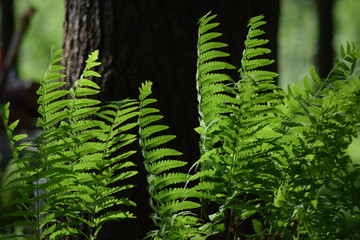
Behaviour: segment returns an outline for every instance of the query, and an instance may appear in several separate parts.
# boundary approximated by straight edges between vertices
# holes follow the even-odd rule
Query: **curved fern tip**
[[[208,18],[211,17],[211,18],[210,20],[216,17],[217,15],[218,14],[213,14],[212,16],[212,11],[210,10],[209,12],[204,15],[204,16],[199,19],[198,24],[199,24],[204,21]],[[207,23],[209,21],[208,19]]]
[[[150,81],[144,81],[146,82],[142,83],[140,88],[139,89],[140,94],[139,97],[140,100],[143,100],[152,93],[152,84],[154,84]]]
[[[85,62],[91,62],[97,60],[99,55],[99,50],[95,50],[88,56],[88,60]]]

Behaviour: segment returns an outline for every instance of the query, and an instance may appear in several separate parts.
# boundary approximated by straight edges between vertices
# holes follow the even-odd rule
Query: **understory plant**
[[[199,126],[195,129],[199,134],[200,157],[196,161],[182,160],[180,152],[167,146],[176,136],[163,133],[169,127],[158,121],[163,117],[155,106],[156,99],[152,97],[152,82],[144,82],[139,89],[139,98],[103,103],[94,99],[100,88],[92,79],[101,76],[93,69],[100,64],[97,50],[89,56],[83,73],[70,89],[64,89],[60,51],[53,52],[50,63],[39,88],[39,116],[37,125],[41,130],[39,136],[33,139],[14,134],[18,121],[9,123],[9,102],[1,107],[2,117],[13,153],[12,171],[7,175],[2,193],[16,192],[17,196],[2,209],[2,216],[11,219],[5,229],[27,229],[6,235],[6,239],[73,239],[79,236],[96,240],[103,225],[109,221],[136,217],[130,211],[137,206],[123,191],[136,187],[131,180],[138,171],[132,157],[136,153],[134,144],[139,143],[147,175],[149,203],[153,211],[151,217],[156,228],[148,233],[147,238],[160,240],[191,239],[359,239],[360,227],[349,223],[360,216],[360,166],[351,161],[347,149],[353,137],[357,136],[360,124],[360,88],[359,71],[360,51],[352,43],[340,48],[340,57],[326,79],[321,79],[313,68],[303,82],[288,87],[287,92],[274,84],[278,74],[265,69],[275,61],[267,58],[269,52],[261,27],[266,23],[261,15],[251,19],[239,70],[227,61],[226,44],[218,40],[223,34],[215,30],[219,24],[213,21],[217,16],[209,13],[199,20],[198,53],[196,80]],[[230,71],[238,71],[238,79],[230,78]]]

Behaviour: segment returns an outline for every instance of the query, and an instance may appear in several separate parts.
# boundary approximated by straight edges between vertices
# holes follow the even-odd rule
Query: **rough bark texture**
[[[269,24],[266,26],[267,36],[271,41],[268,47],[273,50],[272,58],[276,58],[277,33],[279,6],[279,0],[240,0],[199,0],[195,1],[181,0],[144,0],[65,0],[64,49],[64,63],[66,67],[67,82],[72,83],[79,77],[88,54],[97,48],[100,52],[100,59],[102,63],[98,70],[102,76],[98,83],[102,86],[101,100],[114,100],[137,97],[140,83],[146,80],[154,81],[154,95],[159,101],[159,107],[165,117],[165,123],[170,125],[172,133],[178,135],[176,148],[184,153],[184,158],[192,163],[198,158],[198,137],[193,129],[198,125],[197,115],[195,81],[196,63],[197,23],[199,18],[210,11],[219,15],[217,19],[221,24],[219,30],[224,32],[223,40],[231,46],[227,49],[231,54],[230,62],[239,67],[248,18],[264,13]],[[115,228],[111,229],[111,235],[103,234],[103,239],[141,239],[149,229],[148,214],[146,191],[144,170],[138,176],[138,188],[133,197],[139,206],[136,212],[138,220],[131,220],[129,224],[121,223]],[[141,166],[142,160],[138,159],[137,165]],[[276,70],[276,64],[272,70]],[[104,232],[110,231],[106,228]]]

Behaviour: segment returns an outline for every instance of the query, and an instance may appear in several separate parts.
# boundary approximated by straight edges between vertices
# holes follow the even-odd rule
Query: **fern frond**
[[[39,106],[38,111],[42,117],[38,119],[37,126],[42,128],[47,129],[54,124],[56,124],[61,121],[66,117],[63,113],[64,109],[69,101],[67,100],[61,100],[61,98],[68,94],[68,90],[64,90],[60,89],[67,83],[60,80],[66,76],[59,72],[64,68],[58,64],[62,59],[60,50],[51,52],[51,57],[49,66],[44,76],[40,82],[41,85],[36,93],[39,95],[38,102]]]
[[[6,103],[5,105],[0,105],[0,111],[7,136],[9,140],[10,147],[12,151],[13,155],[12,157],[16,159],[18,158],[21,151],[22,150],[28,146],[29,145],[25,143],[21,143],[21,141],[28,137],[26,134],[22,134],[14,135],[14,131],[17,126],[19,122],[19,120],[17,120],[10,124],[9,119],[10,112],[9,107],[10,109],[10,103]]]
[[[32,208],[46,197],[36,194],[45,189],[37,183],[40,178],[39,170],[36,165],[39,165],[38,154],[36,150],[29,149],[31,143],[25,134],[18,135],[14,135],[14,131],[19,121],[9,124],[9,103],[1,107],[0,111],[1,111],[4,124],[7,135],[8,136],[13,155],[13,159],[11,164],[16,166],[15,170],[6,177],[5,181],[7,182],[2,191],[2,193],[9,191],[13,191],[19,194],[18,198],[14,201],[9,202],[4,208],[14,206],[18,209],[8,214],[2,214],[1,217],[5,217],[9,216],[14,217],[20,217],[17,221],[9,225],[17,226],[28,225],[33,227],[36,232],[39,232],[40,218],[43,212],[38,208]],[[36,197],[31,197],[35,193]]]
[[[108,211],[113,206],[135,206],[135,203],[126,198],[120,199],[116,199],[113,194],[134,187],[133,185],[128,184],[121,187],[112,187],[114,183],[118,184],[125,180],[134,176],[137,172],[132,169],[135,165],[127,159],[136,152],[132,150],[121,152],[121,154],[113,155],[136,140],[136,135],[127,133],[136,126],[132,119],[138,115],[137,108],[137,101],[127,100],[124,101],[110,103],[101,108],[102,109],[95,114],[104,120],[102,121],[94,120],[91,127],[85,127],[85,133],[93,136],[88,141],[76,148],[76,151],[81,152],[81,157],[75,165],[73,169],[77,172],[76,187],[74,191],[78,192],[76,202],[85,204],[82,208],[82,212],[88,213],[91,217],[88,221],[92,230],[91,234],[92,238],[96,237],[99,231],[105,222],[130,217],[134,217],[131,213],[120,210],[113,212]],[[98,170],[97,174],[88,173],[89,170]],[[85,222],[82,216],[76,216],[79,220]]]
[[[145,165],[149,171],[150,170],[154,169],[153,164],[157,164],[159,166],[157,168],[161,167],[161,163],[167,163],[165,157],[168,158],[168,157],[172,158],[183,154],[176,150],[169,148],[159,148],[159,146],[167,143],[176,137],[173,135],[161,135],[162,130],[167,129],[167,127],[163,125],[152,124],[163,116],[156,114],[158,111],[150,110],[155,108],[153,108],[148,105],[150,101],[146,101],[148,96],[151,92],[151,82],[145,82],[140,89],[140,97],[139,95],[140,102],[139,121],[140,145],[143,150],[143,156],[145,159]],[[152,183],[157,182],[163,182],[163,178],[166,182],[160,186],[161,188],[169,185],[174,184],[181,182],[185,182],[187,179],[187,175],[180,173],[172,172],[168,174],[170,176],[172,173],[175,177],[172,179],[165,180],[167,175],[166,175],[163,173],[166,168],[162,169],[160,168],[157,172],[161,174],[153,175],[153,171],[148,173],[154,178],[151,181]],[[179,163],[183,161],[175,160]],[[153,136],[156,132],[157,136]],[[159,189],[154,185],[155,189]],[[184,166],[187,163],[183,162]],[[150,102],[156,102],[151,100]],[[145,135],[143,133],[145,129]]]
[[[340,58],[336,60],[335,65],[335,67],[330,71],[329,75],[325,81],[342,80],[343,80],[351,76],[359,75],[358,74],[358,67],[359,63],[358,59],[360,55],[360,50],[356,48],[354,43],[349,43],[349,41],[346,45],[346,47],[342,45],[340,47]]]
[[[218,59],[229,56],[229,54],[218,49],[228,46],[226,43],[214,41],[223,34],[221,33],[211,31],[220,24],[212,21],[216,16],[210,12],[199,20],[198,41],[197,47],[198,51],[196,82],[198,103],[198,109],[200,126],[197,131],[201,133],[201,138],[200,142],[201,148],[201,152],[206,152],[209,147],[206,139],[207,130],[216,120],[222,114],[227,112],[224,109],[224,104],[232,99],[226,95],[227,91],[226,84],[234,83],[231,77],[225,73],[220,72],[220,70],[231,70],[235,68],[234,66]]]
[[[127,159],[136,152],[132,150],[123,151],[124,147],[136,141],[136,135],[128,133],[137,125],[133,118],[138,116],[138,101],[128,100],[113,102],[101,107],[98,100],[89,98],[99,92],[99,86],[86,77],[100,77],[92,68],[100,64],[97,60],[98,52],[92,53],[87,60],[85,68],[82,74],[69,91],[59,89],[65,85],[60,79],[64,76],[58,72],[63,67],[56,65],[61,59],[60,52],[53,52],[49,67],[41,82],[41,86],[38,91],[39,97],[39,110],[40,116],[36,125],[43,129],[39,137],[35,138],[31,143],[23,142],[23,136],[12,137],[12,133],[17,123],[10,124],[8,132],[14,147],[14,152],[17,157],[16,163],[19,167],[11,176],[21,175],[9,182],[8,189],[14,189],[21,184],[22,197],[13,203],[24,207],[14,212],[13,216],[21,216],[30,222],[38,239],[56,239],[73,235],[86,234],[77,229],[79,225],[84,224],[90,228],[87,238],[94,239],[105,222],[134,216],[120,209],[113,212],[109,211],[111,207],[136,206],[131,200],[125,198],[117,199],[113,194],[132,188],[133,184],[125,184],[119,188],[112,186],[135,175],[134,164]],[[8,104],[4,108],[5,122],[8,126]],[[70,99],[63,99],[66,95],[70,95]],[[32,209],[35,205],[40,207]]]
[[[236,205],[241,204],[245,206],[250,205],[249,195],[256,201],[265,201],[267,206],[271,200],[267,196],[266,189],[275,189],[279,183],[275,175],[279,174],[279,170],[269,158],[269,153],[273,151],[278,147],[272,142],[275,134],[271,127],[280,121],[276,116],[278,111],[276,107],[280,102],[280,95],[276,92],[278,88],[272,83],[277,74],[272,72],[261,69],[271,64],[273,60],[267,59],[263,56],[271,51],[263,46],[268,40],[259,38],[264,32],[260,28],[264,23],[262,15],[249,20],[249,30],[242,59],[240,72],[241,78],[237,83],[224,85],[222,80],[210,84],[201,89],[198,99],[202,100],[206,98],[210,102],[204,104],[199,100],[199,108],[209,109],[209,114],[204,111],[199,111],[201,122],[199,131],[203,140],[201,156],[197,164],[203,165],[194,177],[201,180],[196,189],[202,192],[204,199],[202,213],[204,219],[208,219],[206,208],[207,201],[213,201],[220,205],[225,214],[219,214],[215,224],[223,223],[222,227],[226,229],[225,236],[230,237],[231,233],[230,226],[225,226],[228,221],[235,221],[233,218],[243,221],[260,210],[258,209],[245,216]],[[262,169],[260,173],[255,174],[254,169]],[[231,199],[235,199],[235,195],[237,204],[233,204]]]
[[[291,206],[296,206],[300,204],[306,208],[311,214],[301,211],[297,213],[297,217],[302,218],[304,225],[300,224],[298,232],[310,227],[319,237],[337,236],[337,232],[341,227],[337,225],[339,220],[338,205],[343,209],[353,209],[353,205],[359,205],[358,201],[354,201],[351,191],[356,191],[351,179],[351,174],[347,168],[353,164],[345,150],[358,130],[359,123],[358,113],[359,90],[360,82],[357,76],[357,64],[359,51],[352,46],[348,44],[347,48],[342,47],[340,59],[336,62],[335,67],[326,79],[320,79],[314,68],[310,69],[310,78],[306,77],[301,84],[293,85],[283,100],[283,104],[278,106],[283,119],[277,130],[282,136],[277,140],[282,149],[279,153],[286,158],[278,161],[283,169],[282,186],[286,186],[286,191],[279,188],[280,196],[276,196],[275,201],[286,197],[286,204],[277,202],[279,208],[283,209],[285,215],[290,216],[293,212],[293,208],[289,207],[289,201]],[[326,232],[319,228],[317,224],[321,222],[336,227]],[[333,197],[340,192],[341,198]],[[345,102],[347,107],[343,108]],[[300,203],[298,198],[302,199]]]
[[[149,193],[151,197],[150,205],[155,213],[151,217],[160,230],[153,231],[150,235],[152,235],[157,239],[173,239],[169,236],[174,236],[174,221],[170,222],[171,218],[180,212],[190,209],[198,208],[200,205],[194,201],[184,200],[188,197],[198,197],[197,192],[193,191],[191,195],[185,188],[175,187],[180,184],[184,184],[189,180],[189,176],[184,173],[176,172],[176,170],[188,164],[183,161],[172,159],[183,154],[181,152],[167,147],[161,147],[176,137],[172,135],[164,135],[161,133],[169,127],[156,124],[156,121],[162,118],[157,109],[149,105],[157,101],[148,97],[151,93],[152,82],[145,82],[141,87],[139,91],[140,108],[138,124],[139,124],[140,145],[144,159],[144,164],[148,174]]]
[[[271,80],[278,75],[268,71],[264,71],[254,70],[256,69],[267,66],[274,62],[274,60],[264,59],[259,58],[255,59],[253,58],[266,54],[270,53],[270,50],[261,46],[265,45],[268,41],[267,39],[263,39],[255,38],[265,33],[264,31],[258,28],[266,23],[263,19],[262,15],[251,18],[249,21],[249,31],[246,39],[244,43],[245,44],[245,48],[243,52],[243,56],[241,61],[241,65],[240,74],[242,78],[248,77],[257,81],[268,80],[273,81]]]

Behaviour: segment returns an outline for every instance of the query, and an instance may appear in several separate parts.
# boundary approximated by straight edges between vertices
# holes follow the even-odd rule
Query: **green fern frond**
[[[128,184],[121,187],[111,187],[115,183],[119,184],[126,179],[133,177],[137,172],[131,168],[136,165],[126,159],[136,152],[132,150],[123,152],[117,155],[113,155],[126,146],[136,141],[136,135],[127,133],[136,126],[132,119],[138,115],[137,108],[137,102],[129,100],[126,101],[110,103],[103,107],[96,115],[104,119],[103,123],[95,125],[97,121],[92,123],[94,130],[87,130],[86,133],[92,135],[91,139],[83,145],[84,150],[81,155],[86,156],[80,158],[78,163],[73,166],[77,173],[76,188],[78,201],[85,204],[82,211],[88,213],[91,217],[89,221],[93,230],[91,233],[94,239],[105,222],[130,217],[134,217],[131,213],[120,210],[115,212],[109,212],[110,207],[115,206],[136,206],[131,200],[125,198],[121,199],[117,199],[112,195],[135,186]],[[96,174],[88,173],[89,169],[95,169],[99,172]],[[89,202],[86,202],[81,196],[86,197]],[[81,216],[77,216],[81,222],[83,220]],[[99,215],[100,212],[104,212],[104,214]],[[77,147],[77,151],[81,150]],[[88,186],[92,186],[90,190]],[[97,139],[97,141],[92,140]]]
[[[26,134],[22,134],[14,135],[14,131],[17,126],[19,122],[19,120],[17,120],[12,123],[9,122],[9,118],[10,112],[9,107],[10,109],[10,103],[6,103],[5,105],[0,105],[0,111],[7,136],[9,140],[10,147],[12,151],[13,155],[12,157],[16,159],[18,158],[21,151],[29,145],[25,143],[21,143],[21,140],[23,140],[28,137]]]
[[[62,60],[60,49],[59,51],[51,52],[51,57],[49,66],[44,76],[40,82],[41,85],[36,93],[39,95],[38,102],[39,106],[38,111],[42,117],[38,119],[37,126],[46,129],[58,123],[63,120],[67,116],[64,114],[64,109],[70,101],[66,100],[62,100],[60,99],[68,94],[68,90],[64,90],[60,89],[67,83],[60,80],[66,76],[59,72],[64,68],[61,66],[56,64]]]
[[[179,184],[186,184],[189,180],[189,176],[184,173],[176,172],[177,169],[186,165],[187,163],[183,161],[173,159],[183,154],[176,150],[167,147],[163,147],[176,137],[172,135],[164,135],[161,133],[169,127],[155,123],[162,118],[157,109],[149,105],[157,101],[148,97],[151,93],[152,82],[144,82],[140,89],[140,107],[138,125],[139,125],[140,145],[144,159],[144,164],[148,174],[147,178],[149,186],[150,201],[150,205],[155,213],[151,217],[159,229],[148,234],[156,239],[174,239],[175,232],[174,231],[176,221],[171,220],[175,215],[190,209],[197,208],[201,206],[196,202],[185,199],[199,196],[198,192],[179,187]],[[193,231],[198,231],[194,226]]]
[[[29,149],[31,143],[25,134],[17,135],[14,136],[14,131],[19,121],[9,124],[9,103],[1,107],[1,111],[4,124],[10,143],[13,155],[13,161],[11,164],[16,166],[15,170],[7,176],[5,180],[7,184],[4,186],[3,193],[9,191],[13,191],[19,194],[18,198],[14,201],[9,202],[5,207],[17,206],[18,209],[8,214],[2,214],[2,217],[20,217],[19,220],[10,225],[17,226],[28,225],[33,227],[38,233],[40,223],[39,219],[42,213],[40,208],[34,209],[29,207],[35,206],[40,201],[44,200],[45,196],[38,195],[34,197],[29,197],[35,193],[44,189],[37,182],[40,178],[39,170],[37,166],[39,162],[36,150]]]
[[[360,50],[356,48],[354,43],[349,43],[349,41],[346,45],[346,47],[342,45],[340,47],[340,58],[336,60],[335,65],[335,66],[329,74],[329,75],[325,81],[338,80],[343,80],[352,75],[359,75],[358,67],[359,63],[358,59],[360,55]]]
[[[151,182],[154,186],[155,191],[160,190],[160,189],[169,185],[188,181],[187,180],[187,175],[185,174],[173,172],[167,174],[163,171],[169,170],[167,166],[161,169],[161,163],[168,163],[166,158],[172,158],[183,154],[182,153],[170,148],[159,148],[159,146],[167,143],[176,137],[173,135],[161,135],[162,129],[166,129],[168,127],[163,126],[159,128],[157,124],[152,124],[163,116],[158,114],[153,115],[159,111],[150,110],[155,108],[149,107],[149,102],[156,102],[152,100],[146,101],[151,92],[151,82],[145,82],[140,89],[140,94],[139,98],[140,100],[139,123],[140,143],[145,161],[145,165],[148,170],[158,169],[156,175],[149,171],[151,178]],[[174,177],[170,179],[166,177],[171,175]],[[163,183],[157,186],[156,182]],[[144,129],[148,131],[143,134]],[[179,163],[183,161],[175,160]],[[151,167],[156,164],[157,167]],[[157,136],[153,136],[156,132]],[[150,117],[155,115],[155,118]],[[186,164],[184,161],[182,164]],[[153,195],[156,195],[154,191]]]
[[[41,82],[41,86],[38,91],[39,97],[39,110],[40,116],[36,125],[43,129],[39,136],[30,143],[19,143],[25,136],[14,137],[11,135],[17,123],[12,123],[8,129],[14,148],[14,152],[17,157],[16,163],[19,167],[11,176],[21,175],[9,183],[7,189],[13,189],[21,183],[23,196],[13,203],[24,207],[13,213],[13,216],[22,216],[34,229],[37,239],[56,239],[73,235],[86,234],[75,228],[84,223],[91,229],[86,238],[95,239],[104,222],[135,216],[122,210],[108,211],[114,206],[136,206],[131,200],[125,198],[117,199],[113,194],[132,188],[132,183],[117,187],[112,186],[135,175],[134,164],[127,159],[136,152],[132,150],[123,151],[124,147],[136,141],[136,135],[128,133],[137,125],[133,118],[138,116],[138,101],[128,100],[110,103],[101,107],[98,100],[90,99],[91,96],[99,92],[99,86],[86,77],[100,77],[92,68],[101,64],[97,60],[98,52],[92,53],[87,60],[85,68],[81,76],[70,90],[60,90],[64,85],[60,78],[65,76],[57,72],[64,69],[56,64],[61,60],[60,52],[53,52],[49,67]],[[4,121],[8,126],[8,104],[3,108],[5,117]],[[40,208],[32,209],[37,204]],[[70,99],[62,99],[68,95]]]
[[[286,157],[279,161],[283,173],[281,186],[286,186],[286,205],[280,204],[285,214],[291,216],[293,209],[288,207],[288,203],[293,206],[300,204],[312,212],[311,219],[305,218],[306,213],[301,210],[297,213],[297,217],[302,218],[303,223],[298,226],[300,232],[310,228],[319,236],[323,237],[336,236],[339,226],[330,231],[325,232],[316,224],[320,222],[336,227],[337,219],[341,218],[336,207],[341,205],[343,209],[353,209],[353,205],[359,205],[352,195],[351,191],[356,191],[351,179],[351,173],[347,167],[353,165],[345,150],[358,130],[359,123],[357,102],[359,102],[359,82],[356,71],[359,50],[348,44],[347,48],[342,47],[340,59],[336,62],[335,67],[324,80],[320,78],[312,66],[310,73],[310,78],[306,77],[301,84],[293,85],[283,100],[283,104],[278,106],[283,119],[277,130],[282,135],[277,141],[281,148],[280,155]],[[341,199],[336,199],[335,195],[341,193]],[[301,204],[297,199],[301,197]],[[347,107],[343,108],[345,102]],[[296,178],[292,173],[296,173]],[[309,231],[309,235],[314,234]],[[297,188],[291,186],[298,186]]]
[[[255,70],[259,68],[267,66],[273,63],[275,60],[263,59],[259,58],[253,59],[262,55],[270,53],[270,50],[261,46],[265,45],[269,41],[266,39],[255,38],[262,35],[266,32],[258,28],[266,23],[266,22],[261,19],[265,18],[262,15],[251,18],[249,21],[249,31],[246,39],[244,43],[245,44],[245,48],[243,52],[243,56],[241,62],[241,69],[239,70],[242,78],[248,77],[251,79],[256,79],[256,81],[271,80],[277,76],[278,74],[272,72],[261,70]]]
[[[260,209],[255,210],[245,216],[236,205],[238,204],[246,206],[251,204],[250,201],[264,201],[267,207],[271,202],[265,189],[276,189],[279,180],[273,175],[279,174],[279,170],[269,158],[269,153],[278,148],[273,142],[273,135],[280,136],[272,130],[272,126],[279,122],[277,105],[281,103],[279,94],[273,80],[278,74],[261,69],[275,62],[263,57],[271,51],[263,46],[268,40],[258,38],[265,32],[259,28],[265,23],[262,16],[258,16],[249,20],[249,30],[242,59],[240,72],[241,78],[237,83],[225,86],[221,83],[210,84],[199,91],[201,101],[209,94],[207,100],[215,102],[216,106],[199,101],[199,109],[211,106],[208,110],[216,113],[204,114],[204,111],[199,111],[201,122],[199,131],[205,144],[201,144],[203,151],[197,164],[205,165],[193,177],[201,180],[196,189],[202,192],[204,199],[203,205],[209,201],[213,201],[220,205],[224,212],[218,216],[215,224],[220,224],[225,230],[225,235],[229,238],[231,234],[230,226],[226,226],[227,222],[236,220],[244,221],[253,214],[260,213]],[[202,215],[205,220],[209,216],[204,205]],[[255,173],[255,169],[262,169],[261,173]],[[236,196],[236,204],[231,200]],[[253,200],[246,198],[250,194]]]
[[[202,152],[208,151],[209,145],[206,139],[208,139],[207,135],[209,127],[214,124],[221,114],[226,113],[224,106],[224,104],[231,101],[231,97],[223,93],[227,93],[227,88],[226,84],[233,83],[232,78],[225,73],[221,73],[222,70],[231,70],[235,68],[234,66],[223,61],[218,60],[229,56],[228,53],[218,50],[221,48],[227,47],[227,44],[215,40],[223,34],[221,33],[211,31],[220,24],[211,22],[216,16],[210,12],[199,20],[198,42],[197,46],[198,50],[197,71],[196,80],[198,104],[198,108],[200,127],[196,129],[201,135],[200,143]]]

